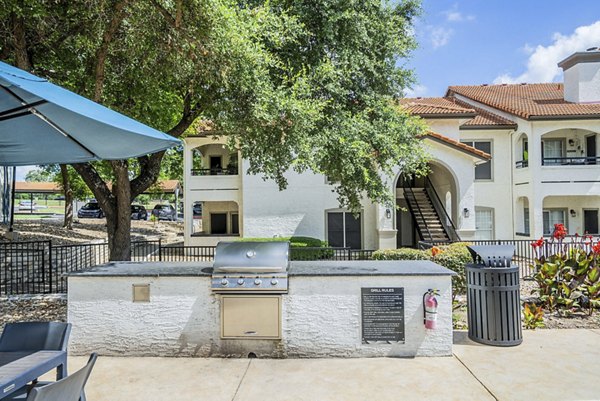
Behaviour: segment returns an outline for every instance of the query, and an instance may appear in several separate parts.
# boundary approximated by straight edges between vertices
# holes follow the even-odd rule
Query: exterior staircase
[[[458,240],[458,236],[455,231],[448,216],[439,199],[432,199],[436,194],[427,188],[404,188],[404,196],[411,214],[417,231],[422,241],[435,242],[444,242],[454,240]],[[449,223],[448,225],[441,218],[448,219]],[[435,205],[433,200],[437,200],[439,204]]]

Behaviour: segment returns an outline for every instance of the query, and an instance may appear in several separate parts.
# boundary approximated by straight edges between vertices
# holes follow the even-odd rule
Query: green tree
[[[25,182],[50,182],[54,181],[54,177],[55,171],[51,171],[48,169],[40,167],[32,170],[28,171],[25,177]]]
[[[423,171],[424,159],[418,137],[424,128],[419,122],[395,108],[395,101],[412,79],[410,72],[398,66],[414,47],[412,21],[419,9],[417,1],[405,0],[395,4],[373,0],[309,0],[288,1],[178,0],[169,2],[162,0],[88,2],[84,0],[1,0],[4,6],[0,11],[0,58],[28,66],[36,73],[175,136],[183,136],[197,119],[213,121],[215,132],[228,136],[231,149],[238,149],[250,163],[249,172],[275,180],[282,190],[287,184],[284,173],[290,169],[299,172],[310,170],[328,175],[338,182],[337,192],[342,205],[358,211],[363,194],[377,202],[393,203],[386,177],[399,165],[406,172]],[[163,156],[163,152],[133,160],[73,165],[91,189],[106,214],[111,259],[129,260],[130,201],[157,181]],[[107,178],[114,182],[111,189],[106,184]]]

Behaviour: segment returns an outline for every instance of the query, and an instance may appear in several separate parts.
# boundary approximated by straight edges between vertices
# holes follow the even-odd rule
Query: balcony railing
[[[517,168],[524,168],[528,167],[528,160],[527,160],[516,161],[515,166]]]
[[[214,168],[192,169],[191,171],[191,175],[194,176],[221,175],[238,175],[238,167],[229,167],[227,168]]]
[[[577,165],[593,165],[600,164],[600,156],[592,156],[590,157],[546,157],[542,159],[542,166],[554,166]]]

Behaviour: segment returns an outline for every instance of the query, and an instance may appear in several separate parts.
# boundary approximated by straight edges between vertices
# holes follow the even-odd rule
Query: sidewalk
[[[598,365],[600,358],[600,330],[539,330],[525,332],[523,345],[508,348],[484,346],[469,341],[463,331],[455,333],[454,357],[444,358],[424,358],[406,359],[384,358],[362,359],[299,359],[274,360],[254,359],[143,358],[100,357],[87,386],[88,401],[204,401],[315,401],[452,400],[600,400],[600,384]],[[72,357],[70,361],[69,371],[74,371],[85,363],[87,357]]]

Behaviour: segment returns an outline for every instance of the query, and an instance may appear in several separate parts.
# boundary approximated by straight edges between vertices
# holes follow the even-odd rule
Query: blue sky
[[[600,46],[600,0],[462,0],[458,1],[444,0],[423,0],[423,15],[417,23],[415,28],[419,44],[411,59],[407,61],[406,66],[415,70],[418,82],[406,96],[443,96],[447,87],[453,85],[511,82],[543,82],[562,81],[562,73],[555,64],[575,51],[581,51],[593,46]]]

